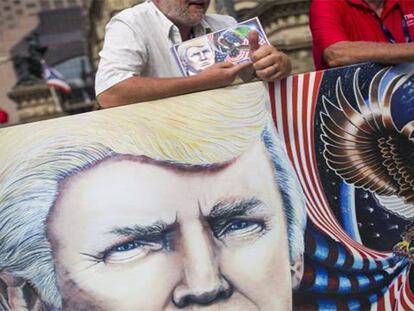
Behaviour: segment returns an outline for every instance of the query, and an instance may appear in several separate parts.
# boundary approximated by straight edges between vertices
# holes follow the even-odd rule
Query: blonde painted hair
[[[4,129],[0,131],[0,271],[6,269],[17,277],[24,278],[32,284],[47,305],[57,308],[61,308],[61,297],[57,287],[51,247],[46,235],[46,226],[48,215],[57,197],[59,185],[64,179],[109,157],[121,155],[144,156],[157,161],[190,166],[206,166],[228,162],[238,157],[257,141],[261,140],[270,147],[269,156],[274,164],[276,180],[286,182],[290,190],[280,189],[284,201],[288,228],[298,227],[288,232],[292,259],[303,253],[303,239],[294,237],[299,235],[303,237],[304,222],[304,203],[296,178],[285,170],[291,166],[274,134],[271,118],[266,108],[268,95],[266,90],[260,82],[241,86],[193,94],[68,117]],[[291,242],[294,238],[299,241],[294,243],[296,251],[292,252]]]

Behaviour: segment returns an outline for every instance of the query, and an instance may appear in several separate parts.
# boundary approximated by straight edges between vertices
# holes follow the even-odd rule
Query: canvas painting
[[[414,310],[413,277],[413,183],[414,63],[389,67],[366,64],[332,70],[295,75],[266,87],[261,81],[204,92],[1,129],[0,136],[0,310],[106,310],[110,311],[149,310]]]
[[[299,183],[276,135],[271,116],[267,109],[268,92],[261,82],[106,110],[4,129],[0,133],[0,309],[5,310],[179,310],[286,310],[292,307],[292,288],[298,288],[303,272],[304,231],[306,223],[305,203]]]

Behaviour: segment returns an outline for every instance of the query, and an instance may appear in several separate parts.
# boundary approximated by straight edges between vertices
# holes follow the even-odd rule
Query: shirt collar
[[[170,39],[174,41],[173,36],[174,36],[173,31],[177,31],[179,35],[179,31],[178,27],[171,22],[158,8],[153,2],[152,0],[146,0],[147,3],[153,8],[154,12],[158,19],[160,24],[162,25],[163,33],[164,31],[163,35],[170,38]],[[206,22],[205,17],[204,16],[200,23],[194,27],[194,35],[197,37],[205,34],[211,32],[211,28],[207,21]]]
[[[204,16],[200,23],[194,27],[194,33],[196,37],[204,35],[211,32],[212,30],[210,26],[206,20]]]
[[[170,37],[170,34],[174,26],[175,27],[176,27],[158,8],[151,0],[150,0],[146,0],[146,2],[152,9],[157,21],[161,26],[161,28],[163,32],[163,36]]]

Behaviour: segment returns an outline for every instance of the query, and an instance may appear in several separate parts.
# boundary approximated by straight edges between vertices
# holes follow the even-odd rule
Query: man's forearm
[[[159,78],[134,76],[119,83],[101,93],[98,97],[99,104],[104,108],[108,108],[118,106],[163,98],[216,88],[227,86],[233,82],[238,74],[245,68],[252,65],[249,63],[244,63],[236,65],[225,62],[214,64],[197,75],[188,77],[168,78]]]
[[[203,90],[206,86],[203,86],[202,81],[195,76],[189,77],[167,78],[159,78],[134,76],[113,86],[99,95],[98,98],[101,107],[106,108],[152,100],[185,94],[186,93]]]
[[[362,41],[354,42],[344,41],[342,42],[338,42],[328,47],[323,54],[324,61],[328,64],[329,67],[334,67],[364,62],[372,62],[392,64],[407,62],[414,62],[414,43],[405,43],[395,44],[383,42],[368,42]]]

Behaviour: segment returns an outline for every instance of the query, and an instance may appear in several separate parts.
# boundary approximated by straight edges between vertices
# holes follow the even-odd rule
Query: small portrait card
[[[234,64],[238,64],[250,61],[249,53],[250,49],[248,37],[249,32],[253,30],[257,31],[259,38],[259,45],[270,44],[258,18],[256,17],[230,27],[198,37],[183,42],[172,47],[172,50],[179,66],[185,76],[196,75],[215,63],[222,62],[229,62]]]

